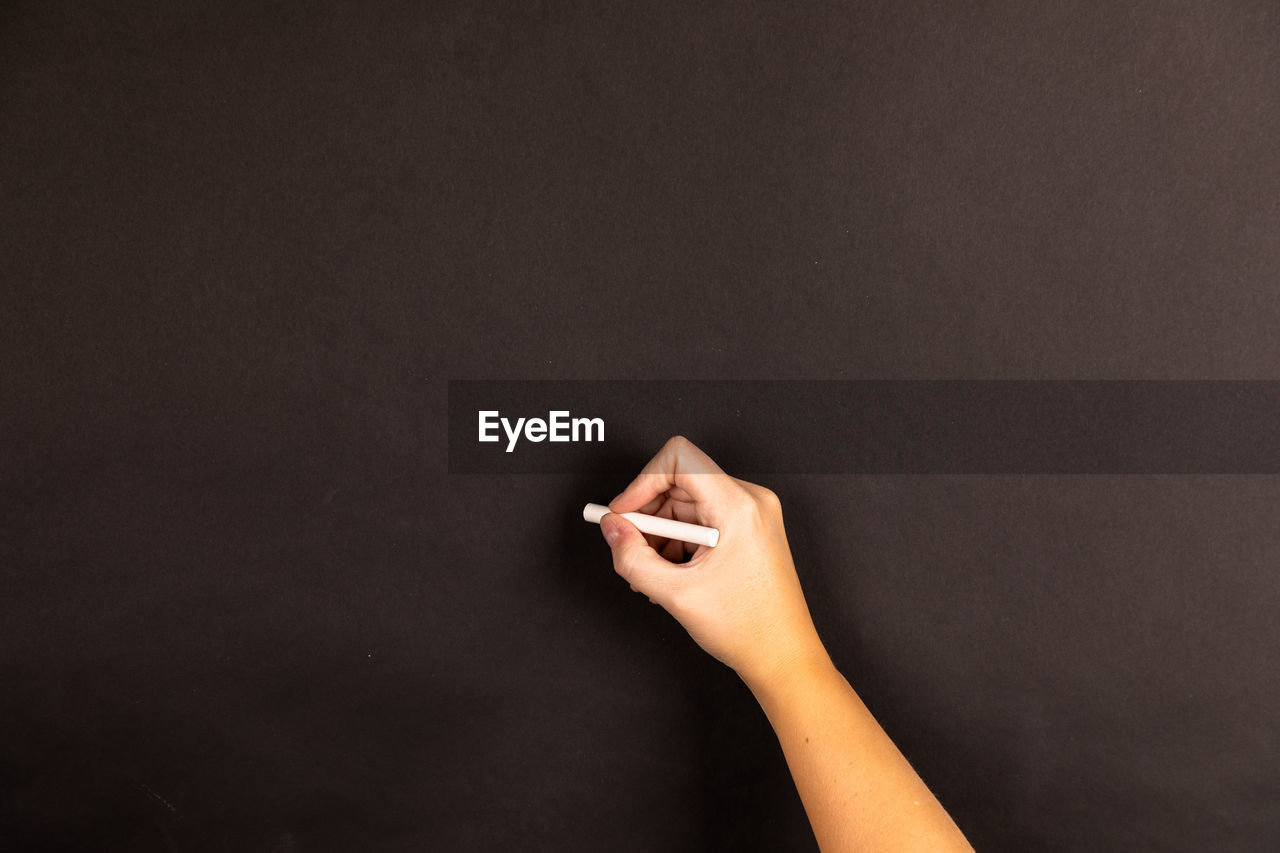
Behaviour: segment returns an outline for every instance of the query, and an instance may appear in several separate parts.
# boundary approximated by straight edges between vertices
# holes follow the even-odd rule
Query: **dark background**
[[[772,733],[744,687],[613,575],[603,543],[574,513],[622,488],[618,476],[589,470],[550,475],[449,475],[446,419],[448,379],[1276,379],[1280,358],[1280,12],[1274,2],[941,3],[6,3],[0,15],[0,603],[0,850],[809,850],[813,842]],[[1280,481],[1271,476],[777,476],[767,483],[781,494],[796,562],[832,656],[972,840],[982,850],[1275,850],[1280,843]],[[677,408],[662,429],[716,447]],[[666,434],[621,449],[640,467]]]

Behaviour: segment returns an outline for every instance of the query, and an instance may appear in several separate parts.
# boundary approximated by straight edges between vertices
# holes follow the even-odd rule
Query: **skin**
[[[967,851],[973,848],[832,663],[814,627],[789,551],[779,500],[769,489],[728,476],[705,454],[684,437],[672,438],[622,493],[609,504],[611,512],[602,519],[601,530],[612,551],[615,570],[631,587],[672,614],[703,649],[736,671],[755,696],[774,728],[821,850],[825,853],[852,851]],[[715,549],[647,536],[617,514],[634,511],[719,528],[721,542]]]

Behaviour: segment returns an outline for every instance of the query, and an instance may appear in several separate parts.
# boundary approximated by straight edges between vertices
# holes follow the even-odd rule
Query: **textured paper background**
[[[0,15],[0,483],[0,848],[83,850],[805,850],[813,841],[771,732],[739,682],[695,649],[676,624],[620,584],[578,506],[622,488],[614,475],[449,476],[445,438],[448,379],[1276,379],[1280,358],[1280,16],[1273,2],[1207,3],[733,3],[593,5],[550,3],[12,3]],[[784,477],[776,479],[800,573],[834,657],[979,850],[1275,850],[1279,841],[1280,482],[1272,477]],[[702,441],[701,427],[673,409],[669,429]]]

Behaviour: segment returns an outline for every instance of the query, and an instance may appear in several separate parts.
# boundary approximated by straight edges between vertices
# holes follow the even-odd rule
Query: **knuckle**
[[[744,510],[753,512],[760,515],[780,514],[781,502],[777,494],[768,488],[751,483],[742,482],[739,494],[739,503]]]
[[[691,441],[683,435],[677,434],[668,439],[664,447],[664,449],[670,452],[680,452],[685,451],[693,446]]]
[[[775,492],[763,487],[756,487],[751,494],[750,511],[757,522],[766,526],[771,526],[780,522],[782,514],[781,501]]]

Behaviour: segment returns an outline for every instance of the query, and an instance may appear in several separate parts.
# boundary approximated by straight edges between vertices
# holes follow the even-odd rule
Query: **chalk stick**
[[[717,529],[634,512],[620,513],[620,515],[630,521],[642,532],[669,539],[713,547],[717,546],[719,534]],[[583,519],[588,522],[599,524],[602,517],[611,510],[606,506],[588,502],[583,511]]]

